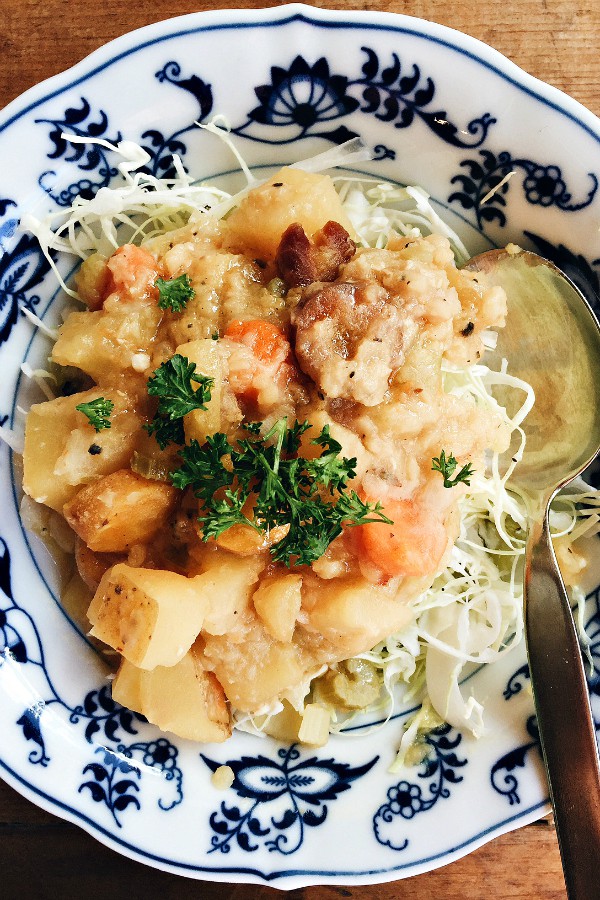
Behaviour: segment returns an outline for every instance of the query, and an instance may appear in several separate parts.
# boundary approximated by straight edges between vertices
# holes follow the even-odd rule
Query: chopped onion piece
[[[327,742],[329,737],[330,715],[329,711],[324,707],[318,704],[306,704],[298,734],[298,738],[302,743],[317,747],[324,746]]]

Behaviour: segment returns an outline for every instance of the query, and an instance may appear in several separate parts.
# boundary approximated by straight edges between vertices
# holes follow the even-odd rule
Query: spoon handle
[[[525,623],[530,671],[541,744],[548,777],[568,896],[572,900],[597,900],[600,895],[600,770],[596,737],[581,653],[569,602],[551,543],[547,508],[542,523],[530,533],[526,555],[525,586]]]

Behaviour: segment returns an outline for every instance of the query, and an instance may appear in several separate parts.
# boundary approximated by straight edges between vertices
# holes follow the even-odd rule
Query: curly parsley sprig
[[[90,425],[94,428],[97,433],[104,429],[107,429],[111,427],[110,417],[114,408],[114,402],[103,397],[100,397],[87,403],[78,404],[75,408],[86,416]]]
[[[454,478],[452,478],[458,464],[456,459],[452,453],[447,459],[445,450],[441,450],[440,456],[432,459],[432,470],[440,472],[443,477],[443,484],[445,488],[451,488],[462,482],[468,486],[470,483],[470,478],[475,473],[470,462],[462,467]]]
[[[331,437],[328,425],[310,443],[321,448],[321,454],[312,460],[298,455],[301,435],[311,427],[309,423],[296,422],[288,429],[286,419],[280,419],[261,439],[260,432],[261,423],[249,423],[245,427],[252,438],[238,440],[233,446],[224,433],[213,434],[203,446],[193,440],[181,450],[182,466],[171,474],[172,483],[181,490],[189,486],[202,502],[201,524],[205,541],[218,536],[236,524],[249,525],[262,534],[279,526],[289,525],[287,534],[270,548],[273,558],[288,566],[310,564],[323,555],[330,543],[341,534],[344,526],[355,526],[370,523],[393,523],[383,514],[381,504],[367,504],[353,491],[346,491],[348,481],[355,476],[356,459],[340,457],[341,445]]]
[[[171,359],[161,364],[148,381],[148,393],[159,398],[156,414],[151,422],[145,426],[146,430],[155,437],[162,450],[171,442],[179,444],[185,443],[183,416],[194,410],[206,410],[211,397],[211,389],[214,383],[213,378],[195,373],[196,365],[180,354],[175,354]],[[194,384],[200,385],[195,389]]]
[[[195,297],[195,292],[187,273],[170,280],[166,280],[160,277],[155,280],[154,284],[158,289],[159,294],[158,305],[161,309],[170,310],[177,313],[182,312],[186,307],[188,302]]]

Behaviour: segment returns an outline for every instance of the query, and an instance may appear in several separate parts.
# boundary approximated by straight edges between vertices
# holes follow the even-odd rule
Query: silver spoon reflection
[[[524,454],[510,481],[528,496],[530,505],[524,579],[524,608],[526,641],[537,720],[557,829],[568,895],[573,900],[592,900],[600,896],[600,770],[594,725],[580,648],[569,603],[549,537],[548,507],[556,492],[580,474],[600,450],[600,327],[585,300],[571,282],[552,264],[531,252],[488,251],[470,260],[467,269],[485,272],[488,281],[504,288],[508,298],[507,327],[500,331],[495,357],[508,359],[510,372],[533,386],[537,400],[523,424],[527,440]],[[510,404],[510,397],[497,397],[501,402]]]

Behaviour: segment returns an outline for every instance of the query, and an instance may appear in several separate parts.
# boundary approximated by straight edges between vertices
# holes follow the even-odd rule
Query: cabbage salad
[[[527,525],[527,500],[511,487],[510,477],[523,452],[525,440],[522,424],[535,399],[530,385],[510,375],[510,359],[496,372],[481,362],[464,371],[446,364],[443,373],[444,391],[471,398],[500,414],[513,433],[512,447],[517,446],[508,469],[503,469],[497,456],[489,455],[486,471],[476,471],[461,503],[460,532],[447,566],[412,605],[414,616],[410,624],[355,659],[353,665],[367,664],[376,675],[378,699],[365,710],[333,713],[331,731],[342,734],[361,733],[347,728],[351,720],[367,711],[378,727],[408,703],[421,704],[420,711],[407,722],[396,765],[401,765],[421,732],[444,722],[480,737],[485,731],[483,705],[460,686],[464,675],[474,667],[493,663],[519,645],[523,636],[522,572]],[[199,182],[187,173],[179,157],[173,157],[174,178],[156,178],[143,170],[150,157],[139,145],[125,140],[114,146],[103,140],[94,142],[119,155],[119,176],[111,187],[101,187],[92,199],[76,198],[70,208],[39,219],[26,213],[20,226],[35,235],[66,296],[77,302],[78,295],[64,278],[54,259],[63,253],[82,261],[96,251],[108,255],[125,243],[141,243],[206,216],[225,217],[258,182],[238,152],[221,119],[202,127],[220,138],[237,160],[246,182],[244,189],[233,195],[209,183]],[[458,266],[469,260],[468,250],[435,210],[427,193],[420,186],[401,186],[346,171],[370,158],[358,139],[293,165],[314,173],[344,167],[331,175],[360,246],[384,248],[391,237],[441,234],[450,241]],[[580,480],[561,495],[552,507],[551,522],[557,553],[567,582],[573,584],[586,561],[574,546],[577,540],[600,531],[600,499]],[[278,702],[260,716],[234,715],[235,727],[258,735],[269,731],[269,721],[282,707]],[[499,407],[491,391],[499,383],[521,396],[521,406],[511,419]],[[52,374],[23,364],[22,371],[41,386],[46,397],[53,397]],[[18,453],[22,446],[21,436],[2,427],[1,435]],[[22,310],[52,338],[56,335],[31,313]],[[304,685],[296,701],[301,708],[308,685]],[[573,586],[573,600],[582,601],[582,591]],[[495,334],[486,335],[487,346],[493,350]],[[76,144],[83,140],[65,133],[64,138]]]

